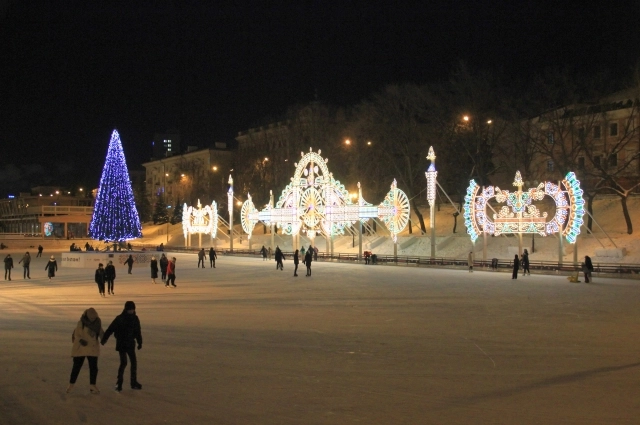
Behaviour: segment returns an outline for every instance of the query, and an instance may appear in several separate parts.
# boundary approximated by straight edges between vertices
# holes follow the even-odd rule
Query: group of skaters
[[[150,271],[152,283],[157,284],[158,272],[161,271],[161,279],[165,286],[176,288],[177,286],[175,283],[176,276],[175,272],[176,268],[176,257],[169,259],[163,252],[159,260],[154,256],[151,257],[150,266]],[[112,261],[109,261],[106,267],[101,263],[98,265],[98,269],[95,272],[95,283],[97,284],[99,293],[102,297],[105,297],[105,284],[108,295],[115,295],[114,290],[114,281],[116,277],[116,271]],[[132,255],[130,255],[124,263],[128,268],[128,274],[132,274],[132,267],[135,261]]]
[[[23,279],[31,279],[30,273],[31,257],[30,253],[27,251],[22,258],[18,263],[18,265],[22,265],[23,269]],[[56,261],[54,256],[52,255],[47,263],[44,268],[50,281],[53,278],[58,269],[57,261]],[[4,259],[4,263],[5,275],[4,279],[11,281],[11,272],[14,267],[14,263],[13,259],[9,253]],[[41,256],[41,250],[39,250],[39,254],[35,257]]]
[[[303,258],[303,262],[306,266],[307,271],[306,276],[311,276],[311,266],[313,261],[317,261],[318,252],[317,247],[313,248],[310,244],[307,250],[303,247],[300,250],[296,249],[293,255],[294,269],[294,277],[298,277],[297,271],[299,266],[300,258],[301,256]],[[276,245],[275,252],[276,270],[283,271],[283,262],[286,258],[280,247]],[[267,255],[270,259],[270,248],[267,250],[263,245],[260,251],[263,257],[263,261],[267,259]]]
[[[530,270],[529,254],[527,249],[524,249],[522,256],[515,254],[512,266],[512,279],[517,279],[519,270],[522,269],[523,275],[531,275]],[[589,256],[585,256],[585,261],[580,265],[585,278],[585,282],[588,283],[592,281],[592,273],[594,269],[591,258]],[[469,273],[473,271],[473,265],[474,261],[473,256],[473,252],[471,251],[468,256]],[[497,270],[497,259],[493,259],[492,264],[492,270]]]
[[[116,350],[119,354],[120,362],[118,370],[115,391],[121,392],[124,380],[124,373],[129,359],[130,365],[130,385],[132,390],[141,390],[142,386],[137,379],[137,360],[135,350],[142,348],[142,338],[140,321],[136,313],[136,304],[132,301],[127,301],[121,314],[114,319],[106,331],[103,330],[101,320],[96,310],[92,308],[85,310],[72,333],[72,347],[71,354],[73,362],[69,383],[66,392],[70,393],[74,387],[86,357],[89,365],[90,394],[99,394],[100,391],[97,386],[98,364],[98,358],[100,354],[100,345],[105,345],[112,333],[116,339]]]
[[[207,258],[207,256],[204,248],[202,248],[198,253],[198,263],[197,267],[200,268],[200,266],[205,269],[205,262]],[[214,248],[212,246],[209,250],[209,256],[210,268],[216,268],[215,262],[217,258],[217,254]]]

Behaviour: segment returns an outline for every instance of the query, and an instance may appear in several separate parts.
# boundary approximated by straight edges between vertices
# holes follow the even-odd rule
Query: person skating
[[[37,257],[41,257],[42,255],[43,249],[42,245],[39,245],[38,248],[38,253],[36,257],[37,259]]]
[[[204,248],[200,248],[202,249],[198,252],[198,266],[197,266],[199,269],[201,264],[203,269],[204,267],[205,269],[205,264],[206,256]]]
[[[524,249],[521,259],[523,271],[523,276],[526,276],[528,273],[530,276],[529,263],[529,254],[527,249]]]
[[[116,271],[115,266],[114,266],[112,261],[111,262],[110,260],[105,268],[105,280],[107,284],[107,286],[108,294],[113,295],[114,295],[114,281],[116,277]]]
[[[314,261],[318,261],[318,250],[317,246],[315,247],[313,247],[313,253]]]
[[[307,251],[304,258],[304,262],[306,266],[307,270],[307,272],[306,277],[311,276],[311,264],[313,260],[313,252],[311,248],[311,246]]]
[[[10,254],[9,254],[5,257],[4,261],[5,273],[5,280],[11,280],[11,269],[13,268],[14,264],[13,265],[13,260]]]
[[[49,280],[53,277],[55,277],[55,273],[57,270],[57,262],[54,257],[53,254],[45,267],[45,269],[47,272]]]
[[[23,264],[23,279],[29,278],[30,280],[30,265],[31,257],[29,252],[26,252],[25,254],[19,262],[19,264]]]
[[[473,273],[473,266],[474,262],[473,253],[471,250],[468,255],[468,266],[470,274],[472,271]]]
[[[594,269],[591,258],[589,256],[585,256],[584,267],[583,265],[583,270],[585,277],[585,282],[588,283],[592,282],[592,273]]]
[[[99,263],[98,268],[95,272],[95,279],[94,279],[97,285],[99,290],[99,294],[103,297],[105,297],[105,271],[102,263]]]
[[[517,279],[518,272],[520,264],[520,261],[517,254],[515,254],[513,265],[512,279]]]
[[[176,258],[172,257],[171,261],[169,261],[167,268],[167,280],[165,286],[168,287],[176,287],[175,282],[176,274],[175,276]]]
[[[100,347],[99,340],[105,334],[101,324],[101,320],[93,307],[85,310],[72,334],[72,350],[71,355],[73,359],[73,365],[68,386],[66,392],[71,392],[75,384],[80,371],[84,363],[85,358],[88,360],[90,372],[90,392],[93,394],[99,394],[100,392],[96,385],[98,370],[98,358],[100,354]]]
[[[212,246],[209,251],[210,268],[216,268],[215,262],[217,258],[217,254],[214,248]]]
[[[154,256],[151,257],[150,265],[150,269],[151,273],[152,283],[155,284],[158,276],[158,262]]]
[[[276,246],[275,253],[276,269],[279,270],[283,271],[283,262],[284,258],[285,258],[283,253],[280,249],[279,246]]]
[[[293,259],[294,265],[294,277],[297,277],[297,271],[299,263],[299,251],[297,248],[294,253]]]
[[[130,381],[131,388],[135,390],[141,390],[142,386],[137,380],[137,362],[135,350],[137,342],[137,349],[141,350],[143,340],[142,338],[140,320],[136,314],[136,307],[134,301],[127,301],[121,314],[116,317],[110,325],[102,337],[101,344],[104,345],[113,333],[116,339],[116,350],[119,354],[120,362],[115,390],[119,392],[122,391],[124,372],[127,366],[127,356],[131,364],[130,371],[131,376]]]
[[[166,283],[167,275],[168,260],[165,254],[163,253],[160,258],[159,262],[161,273],[161,279],[163,283]]]
[[[133,255],[129,255],[128,259],[123,263],[127,265],[128,265],[128,274],[132,274],[132,268],[134,261],[134,260],[132,256]]]
[[[260,251],[260,252],[262,255],[263,261],[267,261],[267,250],[264,245],[263,245]]]

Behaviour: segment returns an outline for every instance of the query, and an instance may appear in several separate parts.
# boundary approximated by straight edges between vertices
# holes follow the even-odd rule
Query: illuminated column
[[[573,245],[574,246],[573,255],[573,262],[574,266],[577,265],[578,265],[578,240],[576,236],[576,239]]]
[[[486,224],[487,226],[486,202],[484,202],[484,212],[483,233],[483,261],[487,261],[487,235]],[[483,196],[485,190],[484,186],[483,185],[482,190]]]
[[[558,255],[558,263],[559,267],[562,267],[563,263],[563,235],[562,228],[560,228],[558,232],[558,237],[559,243],[558,250],[559,248]],[[558,185],[559,190],[562,186],[561,187],[562,182],[560,181],[559,180]]]
[[[271,249],[273,250],[275,249],[274,238],[274,223],[272,220],[270,224],[271,232]],[[271,208],[271,210],[273,210],[274,204],[274,199],[272,190],[270,190],[270,199],[269,204]]]
[[[357,220],[358,226],[359,247],[358,260],[359,261],[361,261],[362,257],[363,250],[362,247],[362,222],[359,221],[361,220]],[[358,187],[358,205],[362,205],[362,194],[361,185],[359,181],[357,185]]]
[[[518,225],[517,223],[518,228],[517,230],[518,234],[519,248],[519,256],[521,257],[523,253],[522,225],[522,213],[524,206],[523,194],[522,189],[523,183],[520,172],[517,170],[513,185],[517,187],[517,198],[516,205],[519,201],[520,207],[517,213]]]
[[[427,180],[427,198],[430,208],[431,245],[431,258],[434,259],[436,254],[436,246],[435,223],[435,211],[434,209],[436,193],[436,182],[437,172],[435,166],[435,159],[436,157],[432,146],[430,146],[427,158],[431,163],[428,169],[425,173]]]
[[[228,183],[230,185],[228,191],[228,205],[229,217],[230,239],[230,251],[233,252],[233,200],[234,196],[233,187],[233,180],[231,175],[230,175]]]

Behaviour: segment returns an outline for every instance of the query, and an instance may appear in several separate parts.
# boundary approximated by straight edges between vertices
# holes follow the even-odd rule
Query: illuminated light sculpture
[[[185,203],[183,207],[182,226],[186,245],[189,234],[210,234],[212,239],[215,239],[217,232],[218,215],[217,212],[217,204],[214,200],[211,205],[206,205],[203,209],[199,199],[198,198],[197,209],[192,206],[189,206]]]
[[[363,200],[360,182],[357,203],[352,202],[344,185],[337,181],[329,171],[327,165],[328,160],[320,155],[320,150],[316,153],[311,150],[308,154],[301,153],[301,161],[295,164],[296,169],[291,182],[285,188],[275,206],[271,203],[260,211],[256,210],[250,195],[241,208],[241,220],[244,231],[251,237],[252,230],[259,221],[269,225],[273,224],[282,229],[282,234],[293,235],[298,234],[302,229],[311,239],[321,232],[330,236],[344,234],[345,228],[359,221],[363,223],[370,218],[378,218],[383,222],[390,232],[394,241],[397,242],[397,235],[407,226],[410,210],[409,201],[405,193],[398,188],[395,180],[381,205],[375,206]]]
[[[111,136],[106,159],[98,188],[93,214],[88,233],[91,238],[100,240],[121,241],[142,237],[141,225],[136,208],[132,189],[121,141],[118,133],[115,129]]]
[[[539,234],[543,236],[560,233],[571,243],[575,243],[583,223],[584,205],[583,192],[580,187],[580,183],[573,172],[569,172],[559,185],[549,182],[540,183],[537,187],[522,191],[523,182],[519,170],[512,184],[518,188],[518,192],[511,192],[492,186],[486,187],[483,192],[475,181],[471,180],[465,197],[464,212],[465,225],[472,241],[475,242],[479,235],[483,232],[497,236],[501,234]],[[548,212],[540,212],[533,202],[542,200],[546,196],[552,197],[556,207],[555,215],[547,222]],[[488,203],[493,197],[499,203],[505,203],[491,221],[486,212]]]
[[[433,207],[435,203],[436,193],[436,184],[437,172],[435,166],[435,161],[436,157],[432,146],[429,149],[428,155],[426,158],[431,161],[431,163],[425,175],[427,179],[427,199],[430,207]]]

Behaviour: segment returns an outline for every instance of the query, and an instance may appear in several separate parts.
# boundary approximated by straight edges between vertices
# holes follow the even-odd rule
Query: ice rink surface
[[[276,271],[274,262],[251,258],[219,256],[216,269],[196,269],[197,255],[179,254],[177,264],[177,289],[151,284],[148,268],[135,265],[131,276],[119,265],[114,297],[100,298],[93,277],[94,270],[61,268],[53,282],[44,277],[45,257],[32,260],[32,280],[23,281],[21,266],[13,270],[13,281],[0,281],[0,424],[507,424],[640,424],[640,281],[596,278],[594,284],[569,283],[564,276],[536,275],[513,279],[504,273],[314,262],[312,278],[301,269],[294,279],[292,261],[286,260],[284,271]],[[71,333],[84,310],[92,306],[99,312],[105,329],[129,299],[135,301],[145,343],[138,353],[138,375],[143,391],[129,389],[127,368],[123,393],[113,392],[118,364],[113,337],[101,350],[98,380],[101,395],[89,395],[88,365],[84,365],[72,394],[65,394],[71,368]]]

